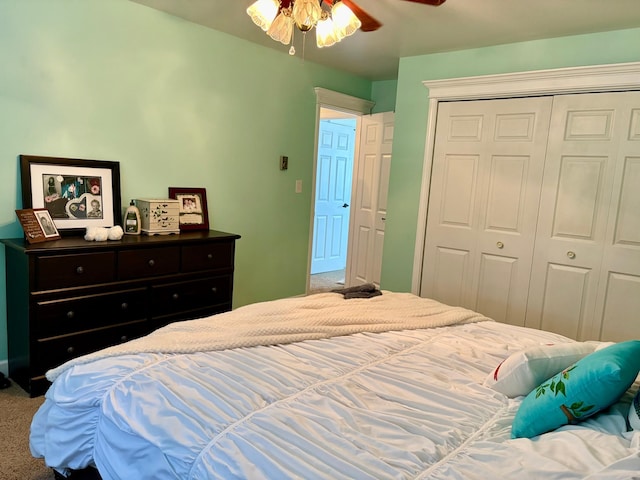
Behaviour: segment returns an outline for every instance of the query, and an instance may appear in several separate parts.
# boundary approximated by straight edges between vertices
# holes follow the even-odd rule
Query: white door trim
[[[327,107],[332,109],[345,111],[349,113],[362,114],[370,114],[376,102],[374,102],[323,88],[315,86],[316,100],[317,105]]]
[[[427,219],[428,204],[438,103],[444,101],[485,99],[578,93],[589,93],[632,90],[640,90],[640,62],[580,67],[574,67],[502,74],[424,81],[423,85],[429,89],[429,102],[428,123],[417,226],[412,279],[412,293],[418,295],[420,291]]]

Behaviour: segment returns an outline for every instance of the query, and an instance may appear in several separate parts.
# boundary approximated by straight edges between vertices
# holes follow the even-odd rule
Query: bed
[[[639,384],[640,342],[631,342],[630,367],[622,386],[603,385],[607,395],[617,387],[619,393],[597,412],[540,434],[511,438],[523,404],[542,390],[537,399],[549,397],[549,384],[537,383],[552,370],[559,379],[552,389],[568,396],[578,364],[592,358],[601,366],[600,352],[609,352],[623,343],[577,342],[553,333],[502,324],[465,309],[408,294],[385,291],[372,298],[346,298],[338,293],[324,293],[250,305],[216,316],[168,325],[148,336],[77,359],[47,373],[53,382],[32,422],[30,440],[32,454],[63,475],[94,466],[103,479],[489,479],[615,479],[640,478],[640,436],[633,406]],[[516,391],[536,385],[531,393]]]

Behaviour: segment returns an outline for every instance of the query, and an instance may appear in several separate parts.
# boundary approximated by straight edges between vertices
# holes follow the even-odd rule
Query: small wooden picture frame
[[[57,239],[61,238],[59,233],[48,209],[44,208],[37,208],[33,209],[25,209],[15,210],[25,234],[25,237],[28,243],[38,243]]]
[[[168,187],[169,199],[175,199],[179,201],[179,227],[181,231],[196,230],[209,230],[209,223],[207,201],[205,188],[194,188]]]

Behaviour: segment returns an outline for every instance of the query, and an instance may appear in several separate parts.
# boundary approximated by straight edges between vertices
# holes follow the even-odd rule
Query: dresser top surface
[[[22,238],[4,239],[0,240],[7,247],[21,250],[28,254],[43,254],[63,251],[67,250],[71,251],[88,250],[138,248],[184,244],[208,243],[214,241],[234,241],[242,237],[237,234],[210,230],[208,231],[193,231],[170,235],[124,235],[121,240],[110,240],[98,242],[84,240],[83,236],[64,237],[57,240],[33,244],[29,244]]]

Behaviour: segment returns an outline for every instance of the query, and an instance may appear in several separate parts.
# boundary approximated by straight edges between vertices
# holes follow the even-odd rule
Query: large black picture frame
[[[44,208],[48,210],[61,236],[83,235],[87,227],[111,227],[115,225],[121,225],[122,219],[120,181],[120,164],[115,161],[20,155],[20,162],[23,208]]]

